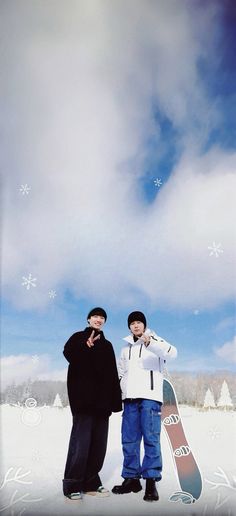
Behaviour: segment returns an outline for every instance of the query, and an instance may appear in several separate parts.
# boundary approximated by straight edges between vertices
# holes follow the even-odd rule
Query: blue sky
[[[33,5],[30,1],[5,3],[1,7],[3,46],[1,64],[4,80],[1,100],[3,141],[2,156],[3,181],[2,264],[2,384],[29,378],[65,379],[67,365],[62,355],[64,343],[71,334],[85,326],[87,312],[94,306],[103,306],[109,315],[104,334],[112,341],[118,358],[127,327],[127,314],[136,309],[144,311],[150,327],[178,348],[178,359],[169,366],[170,370],[202,371],[235,370],[236,358],[235,315],[235,214],[236,121],[235,2],[145,1],[87,3],[82,0],[78,2],[39,2]],[[21,285],[31,273],[34,285]]]

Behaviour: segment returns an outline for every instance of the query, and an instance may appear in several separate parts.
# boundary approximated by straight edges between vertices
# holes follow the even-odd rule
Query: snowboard
[[[188,504],[195,502],[200,497],[202,489],[202,478],[197,464],[185,435],[178,406],[176,395],[173,387],[169,380],[164,379],[163,386],[163,391],[162,422],[164,426],[170,446],[177,471],[178,478],[181,490],[176,492],[170,497],[170,501],[181,501]]]

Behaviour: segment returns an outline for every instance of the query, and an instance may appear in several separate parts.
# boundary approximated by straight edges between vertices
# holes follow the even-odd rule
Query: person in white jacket
[[[177,357],[177,349],[157,335],[154,331],[146,328],[146,317],[141,311],[134,311],[128,315],[128,326],[132,334],[125,338],[126,344],[122,349],[118,365],[118,371],[124,404],[122,423],[122,432],[123,466],[121,475],[124,479],[123,483],[113,487],[112,492],[116,494],[122,494],[132,492],[139,492],[142,488],[140,478],[146,479],[146,485],[144,501],[157,501],[159,497],[155,482],[162,479],[162,460],[160,442],[161,420],[161,408],[163,401],[163,371],[166,360]],[[140,446],[143,438],[144,456],[141,465],[140,456]]]

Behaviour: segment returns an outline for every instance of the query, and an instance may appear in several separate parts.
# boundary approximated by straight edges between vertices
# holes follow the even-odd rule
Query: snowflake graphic
[[[199,315],[199,313],[200,313],[198,309],[194,310],[193,314],[195,315]]]
[[[208,246],[208,248],[211,252],[210,251],[209,256],[215,255],[216,258],[218,258],[218,257],[222,252],[223,254],[223,249],[221,247],[221,243],[215,244],[217,243],[213,242],[212,246]]]
[[[28,195],[31,189],[31,187],[26,184],[25,185],[21,185],[20,189],[19,190],[22,194],[23,195]]]
[[[48,294],[49,294],[49,298],[54,299],[55,298],[57,294],[56,295],[56,291],[52,290],[50,290]]]
[[[31,460],[35,462],[39,462],[41,459],[41,457],[38,451],[39,450],[34,450],[33,454],[32,455]]]
[[[31,286],[34,287],[36,287],[35,281],[36,283],[37,279],[38,278],[33,278],[31,273],[29,273],[28,278],[24,276],[21,278],[23,279],[22,286],[26,286],[26,289],[29,290]]]
[[[212,427],[209,431],[209,433],[212,439],[216,439],[220,437],[221,433],[217,427]]]
[[[31,358],[32,362],[36,364],[39,360],[39,356],[37,355],[33,355]]]
[[[156,186],[159,188],[162,184],[162,183],[161,179],[157,178],[154,180],[155,187]]]

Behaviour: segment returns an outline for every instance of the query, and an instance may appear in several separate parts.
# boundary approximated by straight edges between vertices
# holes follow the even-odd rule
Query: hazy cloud
[[[215,328],[215,332],[219,332],[224,331],[227,329],[231,328],[235,328],[236,327],[236,323],[235,316],[230,316],[232,317],[227,317],[223,319],[217,324]]]
[[[1,375],[1,386],[3,390],[8,385],[12,383],[19,384],[31,379],[32,381],[37,380],[66,380],[66,369],[60,370],[53,369],[53,363],[48,355],[38,355],[32,356],[24,354],[19,355],[13,355],[2,357],[0,361]]]
[[[231,341],[227,342],[222,346],[218,348],[215,349],[215,351],[216,355],[223,359],[223,360],[227,362],[236,363],[236,335]]]
[[[61,3],[15,4],[14,10],[6,5],[3,14],[3,40],[8,43],[2,58],[2,73],[6,77],[4,105],[5,147],[2,160],[6,171],[3,228],[3,274],[4,294],[17,306],[23,308],[47,307],[49,290],[70,288],[78,298],[96,298],[97,292],[113,304],[126,304],[143,296],[154,305],[199,308],[211,307],[232,299],[234,295],[234,276],[235,244],[231,227],[236,214],[234,197],[236,156],[216,147],[203,155],[202,148],[215,124],[219,123],[220,114],[206,92],[203,78],[199,71],[199,60],[205,58],[207,45],[214,60],[214,47],[209,38],[213,24],[217,23],[218,7],[213,5],[194,12],[186,3],[172,2],[77,2]],[[157,156],[162,154],[164,145],[158,116],[165,116],[176,131],[176,144],[180,156],[168,181],[163,183],[154,202],[149,205],[144,199],[140,179],[145,177],[145,160],[148,140],[154,139]],[[22,277],[30,274],[37,279],[36,286],[27,290],[22,284]],[[209,255],[208,247],[214,243],[222,245],[223,253],[218,257]],[[28,195],[21,195],[20,185],[26,183],[32,187]],[[156,176],[161,177],[161,170],[156,170]],[[154,105],[157,115],[154,121]]]

